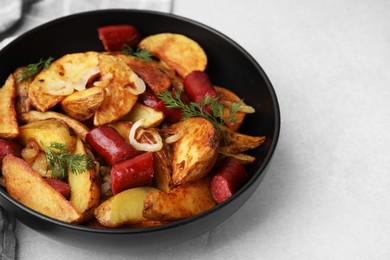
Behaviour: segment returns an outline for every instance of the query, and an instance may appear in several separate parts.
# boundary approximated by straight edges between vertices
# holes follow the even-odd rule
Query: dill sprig
[[[92,159],[88,156],[84,154],[78,154],[72,155],[74,154],[69,153],[67,147],[63,144],[55,142],[51,142],[49,147],[42,144],[44,151],[46,155],[46,161],[48,166],[47,170],[51,169],[54,177],[61,179],[65,179],[69,170],[72,174],[78,174],[82,173],[87,170],[92,169],[93,165]]]
[[[133,56],[144,61],[148,63],[152,61],[153,54],[152,54],[148,51],[144,49],[138,48],[134,51],[134,49],[127,45],[124,45],[121,52],[128,56]]]
[[[38,74],[41,70],[46,69],[47,69],[54,59],[53,57],[50,57],[46,59],[42,59],[42,58],[36,63],[27,65],[27,68],[22,71],[21,74],[22,74],[20,78],[18,79],[21,81],[31,78]]]
[[[183,114],[183,120],[192,117],[202,117],[210,121],[213,125],[221,134],[225,142],[230,143],[226,135],[221,126],[221,125],[225,125],[228,123],[232,123],[236,121],[235,115],[240,107],[242,102],[233,102],[230,108],[228,117],[224,120],[224,106],[219,102],[219,98],[208,96],[204,97],[199,103],[193,102],[186,104],[180,99],[181,92],[177,90],[173,96],[170,91],[165,91],[158,94],[158,96],[164,103],[168,109],[172,109],[177,108],[181,110]],[[210,108],[213,113],[210,113]]]

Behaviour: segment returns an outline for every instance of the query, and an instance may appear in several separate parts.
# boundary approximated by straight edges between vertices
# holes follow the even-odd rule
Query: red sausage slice
[[[58,179],[50,178],[45,178],[45,181],[52,187],[61,194],[67,199],[69,199],[70,195],[70,188],[69,184],[65,182]]]
[[[86,136],[86,141],[92,148],[97,153],[108,163],[111,165],[113,165],[118,162],[134,156],[141,153],[138,151],[129,143],[113,128],[109,126],[105,125],[97,128],[92,129]]]
[[[127,25],[121,24],[119,25],[113,25],[100,27],[96,30],[98,30],[99,37],[102,42],[104,47],[106,51],[121,51],[124,45],[127,45],[133,48],[139,43],[141,38],[138,29],[131,25]]]
[[[114,195],[124,190],[136,187],[149,185],[152,181],[154,173],[153,166],[153,152],[148,152],[125,160],[113,165],[111,172],[112,190],[113,195]]]
[[[1,169],[3,158],[8,154],[12,154],[15,156],[20,157],[22,148],[21,147],[18,143],[11,141],[4,140],[0,139],[0,169]]]
[[[248,176],[246,171],[243,165],[235,158],[231,157],[225,158],[217,172],[213,177],[211,181],[211,187],[210,185],[211,193],[213,198],[218,204],[221,203],[232,196],[236,191],[244,185],[247,180]]]
[[[187,75],[184,80],[183,84],[185,92],[191,101],[199,103],[204,97],[209,96],[216,98],[218,97],[218,94],[211,83],[207,73],[200,71],[193,71]]]

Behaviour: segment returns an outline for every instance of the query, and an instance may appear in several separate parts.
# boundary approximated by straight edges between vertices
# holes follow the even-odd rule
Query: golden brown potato
[[[238,102],[241,100],[236,94],[229,90],[225,88],[214,86],[215,89],[220,96],[219,102],[220,101],[224,106],[224,117],[225,121],[226,121],[230,113],[229,113],[231,105],[231,103]],[[227,122],[227,124],[233,131],[237,131],[243,123],[246,113],[242,112],[237,112],[234,117],[236,121],[232,122]],[[242,105],[245,105],[244,101],[243,103],[242,101]]]
[[[76,92],[64,98],[61,102],[61,106],[67,115],[80,121],[84,121],[94,116],[95,112],[104,100],[105,94],[104,89],[100,87],[92,87],[85,90]]]
[[[147,128],[152,127],[156,127],[160,125],[163,121],[165,117],[164,113],[160,111],[158,111],[148,106],[144,105],[140,103],[136,103],[130,112],[122,118],[122,120],[126,120],[128,121],[135,122],[141,119],[145,119],[144,120],[143,126]]]
[[[72,204],[46,182],[38,173],[34,172],[31,168],[25,161],[10,154],[3,159],[2,173],[5,181],[6,191],[15,199],[30,208],[47,216],[66,222],[73,223],[77,223],[81,217]]]
[[[31,123],[33,122],[45,120],[52,119],[60,121],[65,124],[75,132],[78,137],[85,141],[85,137],[86,135],[89,131],[88,127],[78,121],[63,114],[52,111],[41,112],[37,111],[31,111],[26,113],[22,113],[20,116],[21,121],[27,123]]]
[[[100,199],[100,189],[98,175],[94,169],[89,169],[79,174],[75,174],[71,172],[68,173],[68,181],[70,188],[71,192],[70,197],[70,201],[74,206],[80,215],[82,216],[81,221],[84,222],[89,220],[93,217],[95,209],[99,203]],[[77,139],[76,147],[73,154],[79,154],[88,155],[83,143],[82,143],[81,139]]]
[[[98,206],[95,210],[95,216],[99,223],[104,226],[113,228],[118,227],[125,224],[135,224],[147,221],[143,216],[144,200],[149,193],[153,191],[159,191],[152,187],[137,187],[135,188],[129,189],[121,192],[113,196]]]
[[[99,54],[98,56],[101,75],[102,76],[101,87],[104,87],[105,97],[103,101],[95,113],[94,118],[94,125],[97,126],[110,123],[117,121],[131,110],[137,99],[137,95],[132,92],[143,88],[143,93],[145,86],[143,82],[126,64],[122,59],[106,54]]]
[[[188,182],[192,182],[200,179],[207,175],[215,163],[218,155],[218,150],[219,142],[217,130],[214,127],[208,120],[198,117],[192,117],[170,126],[170,130],[182,132],[183,136],[177,141],[173,143],[172,172],[172,181],[175,186],[183,184]]]
[[[215,206],[216,205],[210,193],[210,178],[205,178],[196,182],[184,184],[173,189],[168,193],[161,191],[155,191],[148,194],[145,199],[143,216],[150,220],[168,221],[173,220],[177,220],[194,216],[207,210]]]
[[[43,70],[35,76],[29,87],[29,96],[34,107],[40,111],[45,111],[57,104],[66,96],[70,94],[75,90],[80,91],[84,89],[90,78],[95,76],[99,72],[98,61],[96,52],[86,52],[84,53],[79,53],[67,54],[53,62],[48,68]]]
[[[164,144],[163,149],[154,153],[154,159],[153,163],[154,173],[154,183],[156,187],[160,190],[165,192],[169,192],[172,188],[173,187],[172,178],[172,148],[170,145]]]
[[[31,103],[31,101],[28,95],[28,91],[30,83],[31,83],[32,79],[20,80],[18,80],[22,78],[22,72],[27,68],[25,67],[19,67],[14,73],[15,82],[16,86],[16,99],[15,108],[19,117],[20,112],[21,113],[29,112],[32,108]]]
[[[165,143],[160,151],[154,152],[153,156],[153,164],[154,176],[153,178],[154,186],[160,190],[165,192],[169,192],[173,188],[172,175],[172,145]],[[140,138],[140,142],[145,143],[149,143],[151,144],[155,142],[154,138],[151,136],[146,134],[142,134]]]
[[[74,150],[76,143],[76,137],[73,132],[64,124],[58,120],[48,119],[49,120],[38,121],[34,122],[24,125],[19,128],[20,132],[18,138],[21,143],[25,145],[32,140],[36,142],[42,151],[44,151],[43,145],[49,148],[52,142],[64,144],[70,152]]]
[[[128,66],[141,78],[142,78],[147,85],[156,93],[160,93],[168,89],[171,85],[169,77],[159,69],[157,61],[146,62],[142,60],[136,58],[132,56],[127,56],[123,54],[118,54],[118,56],[125,61]]]
[[[228,153],[232,154],[239,153],[252,149],[253,149],[263,144],[266,138],[265,136],[251,136],[243,134],[238,132],[234,132],[230,129],[227,127],[223,127],[223,130],[227,137],[227,139],[231,142],[228,144],[222,144],[223,142],[222,141],[219,149],[221,153]]]
[[[166,33],[162,33],[149,36],[143,39],[139,44],[140,48],[145,49],[152,53],[161,60],[177,72],[183,78],[192,71],[197,70],[204,71],[207,65],[207,57],[201,46],[193,40],[181,34]]]
[[[12,139],[16,137],[19,132],[16,112],[15,109],[15,99],[16,93],[15,80],[13,75],[11,74],[7,79],[5,83],[0,90],[0,138],[8,139]]]
[[[226,157],[233,157],[239,160],[241,164],[246,165],[253,164],[255,162],[256,158],[256,157],[242,153],[237,153],[233,154],[229,153],[220,153],[220,157],[222,158],[218,158],[221,160]]]
[[[125,140],[129,142],[129,133],[133,124],[132,122],[128,121],[119,121],[108,125],[114,128]]]

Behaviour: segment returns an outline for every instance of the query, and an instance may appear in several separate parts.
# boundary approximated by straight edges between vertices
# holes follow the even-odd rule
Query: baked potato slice
[[[78,174],[70,172],[68,174],[68,181],[70,188],[71,192],[70,197],[70,201],[74,206],[78,212],[82,216],[80,221],[84,222],[90,220],[94,215],[94,210],[100,202],[100,187],[99,182],[98,175],[94,169],[90,169]],[[77,139],[76,147],[73,154],[78,154],[89,155],[81,139]]]
[[[14,75],[16,87],[16,99],[15,108],[18,116],[22,113],[29,112],[32,108],[31,101],[28,94],[29,86],[32,80],[33,79],[17,80],[22,78],[23,77],[22,72],[27,68],[25,67],[20,67],[15,71],[13,75]]]
[[[102,79],[99,86],[104,88],[105,96],[104,100],[96,111],[94,117],[94,125],[97,126],[110,123],[117,121],[129,112],[137,101],[138,90],[142,93],[145,89],[145,84],[126,64],[122,59],[108,54],[98,54],[99,65]]]
[[[210,193],[210,178],[204,178],[196,182],[184,184],[171,190],[170,192],[156,191],[151,192],[145,197],[143,215],[147,219],[151,220],[168,221],[177,220],[194,216],[207,210],[215,206],[216,205]]]
[[[11,73],[8,77],[5,83],[0,90],[0,138],[9,139],[13,139],[18,135],[19,131],[15,106],[16,89],[14,76]]]
[[[160,190],[165,192],[169,192],[173,188],[172,175],[172,145],[165,143],[164,144],[161,150],[154,152],[153,156],[153,164],[154,176],[153,178],[154,186]],[[140,138],[141,143],[155,143],[153,137],[144,134]]]
[[[183,78],[192,71],[197,70],[204,71],[207,65],[207,57],[202,47],[198,43],[184,35],[171,33],[161,33],[145,37],[139,44],[140,48],[148,50],[174,70]]]
[[[44,215],[69,223],[77,223],[80,219],[80,215],[72,204],[53,188],[37,173],[22,159],[21,159],[9,154],[3,160],[2,172],[5,182],[6,189],[10,196],[26,206]]]
[[[148,220],[143,217],[144,199],[151,191],[159,191],[152,187],[138,187],[130,189],[121,192],[113,196],[101,204],[96,208],[94,213],[96,218],[102,226],[113,228],[121,226],[125,224],[134,224],[141,223]]]
[[[128,56],[123,54],[118,54],[118,58],[119,57],[124,60],[129,67],[141,78],[142,78],[147,85],[152,89],[154,93],[160,93],[166,90],[171,86],[171,82],[169,77],[163,72],[159,69],[159,65],[156,61],[146,62],[142,60],[136,58],[132,56]]]
[[[85,89],[89,79],[99,73],[98,61],[96,52],[87,52],[83,53],[74,53],[65,55],[51,63],[49,67],[43,70],[35,76],[29,87],[29,96],[34,107],[40,111],[46,111],[57,104],[66,96],[70,94],[75,90],[81,91]]]
[[[240,153],[248,150],[253,149],[263,144],[266,138],[265,136],[251,136],[247,135],[237,132],[232,131],[231,129],[227,127],[223,127],[223,130],[226,136],[229,141],[229,145],[222,142],[219,148],[219,152],[227,154],[225,153],[231,154]]]
[[[174,185],[177,186],[188,182],[192,182],[200,179],[207,175],[215,163],[218,155],[219,138],[217,130],[214,127],[208,120],[200,117],[193,117],[172,125],[170,127],[170,131],[183,133],[183,135],[180,139],[173,143],[172,168],[172,180]]]
[[[237,153],[233,154],[229,153],[220,153],[220,156],[219,160],[221,160],[226,157],[233,157],[240,161],[241,164],[245,165],[249,165],[254,163],[256,159],[256,157],[247,154],[241,153]]]
[[[128,121],[135,122],[141,119],[144,119],[143,126],[147,128],[152,127],[156,127],[160,125],[163,121],[165,117],[164,113],[156,110],[151,107],[144,105],[140,103],[136,103],[130,112],[122,118],[122,120],[126,120]]]
[[[223,113],[225,122],[229,116],[232,103],[237,102],[241,102],[241,105],[245,105],[245,103],[241,101],[241,99],[233,92],[225,88],[217,86],[214,86],[215,89],[220,96],[219,101],[223,104],[224,108],[224,109]],[[227,122],[227,126],[229,126],[233,131],[237,131],[239,129],[243,122],[246,115],[246,113],[239,111],[235,113],[234,117],[234,121],[231,122]]]
[[[164,144],[162,149],[161,150],[154,153],[154,183],[156,187],[160,190],[165,192],[169,192],[173,187],[172,178],[172,149],[170,145]]]
[[[74,150],[76,143],[76,137],[72,130],[59,120],[49,119],[48,120],[38,121],[34,122],[24,125],[19,128],[19,134],[18,139],[22,144],[27,145],[27,143],[31,141],[35,141],[38,145],[41,151],[45,151],[43,146],[50,147],[51,143],[60,143],[66,146],[69,152],[71,152]]]
[[[129,135],[131,128],[133,124],[131,121],[119,121],[108,125],[114,128],[125,140],[129,142]]]
[[[85,141],[85,137],[86,135],[89,131],[88,127],[78,121],[63,114],[52,111],[41,112],[33,110],[33,111],[28,112],[26,113],[22,113],[20,116],[21,121],[25,123],[30,123],[38,121],[46,120],[51,119],[61,121],[74,131],[78,137]]]
[[[65,113],[71,117],[75,119],[80,121],[84,121],[94,116],[95,112],[103,101],[105,96],[105,92],[103,88],[95,86],[84,90],[76,92],[64,98],[61,102],[61,106]]]

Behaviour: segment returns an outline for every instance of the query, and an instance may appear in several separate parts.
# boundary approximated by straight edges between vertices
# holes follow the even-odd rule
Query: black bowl
[[[17,67],[36,62],[41,58],[52,57],[57,58],[68,53],[88,51],[103,51],[103,47],[98,37],[97,28],[104,25],[129,23],[138,27],[143,36],[164,32],[184,34],[198,42],[204,49],[207,54],[209,62],[207,70],[213,84],[230,89],[245,99],[245,102],[255,107],[257,113],[247,116],[241,132],[252,135],[265,135],[268,139],[263,146],[250,152],[257,158],[256,163],[247,168],[251,178],[240,191],[223,203],[197,216],[157,227],[126,229],[97,229],[79,225],[68,224],[45,216],[21,204],[9,196],[4,188],[0,188],[0,202],[2,206],[24,224],[41,233],[56,240],[76,246],[97,250],[114,251],[127,249],[131,251],[148,250],[164,247],[188,240],[208,231],[223,222],[240,208],[249,198],[258,187],[265,174],[277,144],[280,128],[280,115],[277,98],[273,88],[265,73],[255,60],[239,45],[224,35],[213,29],[197,22],[174,15],[149,11],[127,10],[101,10],[72,15],[55,20],[40,26],[22,35],[0,51],[0,82],[4,82],[8,75],[14,71]]]

